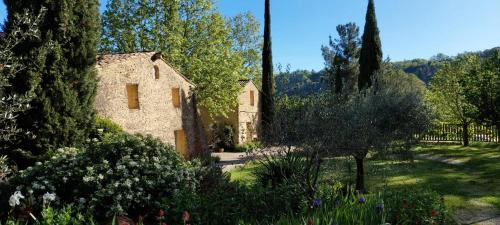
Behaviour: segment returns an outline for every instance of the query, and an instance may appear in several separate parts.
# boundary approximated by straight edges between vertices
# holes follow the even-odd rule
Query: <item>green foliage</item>
[[[376,72],[380,70],[382,66],[382,59],[383,55],[381,41],[380,39],[375,10],[374,0],[369,0],[364,31],[362,39],[362,44],[359,61],[360,73],[358,79],[358,89],[361,90],[371,86],[373,77],[375,76]]]
[[[394,224],[447,224],[448,215],[444,203],[444,199],[436,192],[429,189],[418,189],[412,188],[410,189],[389,189],[384,192],[383,195],[384,202],[387,207],[387,222]]]
[[[272,223],[261,222],[256,224],[290,225],[315,224],[320,225],[343,224],[349,225],[366,224],[380,225],[381,224],[450,224],[446,209],[439,195],[435,192],[429,189],[409,190],[388,189],[380,194],[360,195],[349,192],[345,195],[337,189],[333,188],[334,191],[330,190],[328,194],[328,198],[318,198],[315,207],[311,207],[307,212],[296,215],[292,214],[288,214],[283,216],[278,220]]]
[[[214,124],[213,126],[214,142],[216,148],[222,148],[225,150],[231,150],[235,147],[234,140],[234,131],[232,126],[224,124]]]
[[[119,125],[115,123],[111,120],[106,118],[96,117],[95,127],[92,131],[90,137],[93,138],[97,138],[102,139],[103,136],[108,135],[116,135],[120,134],[124,132],[123,128]]]
[[[236,145],[234,151],[237,152],[243,152],[250,153],[262,148],[264,146],[258,141],[247,142],[249,143],[240,144]]]
[[[442,120],[450,122],[463,123],[469,123],[472,121],[473,115],[477,114],[477,109],[467,98],[467,89],[470,87],[471,75],[478,72],[478,68],[480,64],[479,58],[475,56],[464,56],[456,60],[445,63],[431,81],[429,91],[428,100],[432,103]]]
[[[275,78],[276,88],[276,96],[300,96],[305,97],[311,95],[317,94],[323,89],[325,89],[324,81],[323,81],[325,74],[324,70],[316,72],[317,71],[298,70],[293,72],[287,71],[282,71],[277,74]]]
[[[275,88],[274,83],[272,50],[271,29],[271,21],[270,0],[265,0],[265,12],[264,19],[265,17],[264,36],[264,44],[262,54],[262,96],[261,100],[262,120],[262,130],[261,135],[264,142],[267,143],[272,135],[270,132],[274,123],[274,116],[275,112],[274,103],[274,96]]]
[[[241,55],[244,60],[244,70],[243,74],[249,79],[251,79],[259,88],[261,85],[261,79],[262,69],[261,65],[262,59],[262,37],[260,33],[260,24],[251,12],[248,12],[236,15],[235,17],[229,19],[228,23],[231,28],[231,38],[233,41],[233,50],[237,53]]]
[[[0,156],[0,185],[6,182],[7,182],[8,179],[12,172],[12,170],[8,162],[8,158],[5,156]]]
[[[157,212],[162,202],[171,200],[182,193],[189,192],[193,193],[198,183],[195,177],[195,169],[188,163],[184,162],[171,146],[163,144],[158,140],[151,137],[143,137],[124,134],[108,135],[101,141],[94,140],[86,149],[82,150],[71,148],[59,149],[57,155],[53,156],[51,160],[41,163],[20,172],[19,176],[12,179],[12,185],[24,194],[33,196],[35,207],[39,207],[44,199],[39,198],[46,192],[55,193],[58,199],[53,206],[60,206],[71,203],[82,209],[88,209],[98,218],[109,217],[115,214],[121,215],[126,214],[133,217],[140,215],[146,216],[154,216],[149,213]]]
[[[32,150],[35,155],[40,155],[49,150],[67,146],[77,146],[84,143],[94,123],[94,99],[97,83],[95,67],[96,59],[96,48],[99,37],[99,5],[98,0],[84,1],[80,0],[56,1],[45,1],[31,0],[27,1],[5,0],[9,14],[5,31],[10,32],[16,28],[14,15],[30,10],[35,14],[45,12],[37,26],[40,32],[39,39],[28,39],[21,42],[17,48],[13,49],[15,57],[23,57],[22,65],[30,65],[30,60],[34,65],[17,75],[12,84],[13,93],[23,94],[34,89],[36,96],[31,102],[32,107],[26,113],[19,117],[18,123],[19,127],[31,130],[37,137],[33,139],[27,138],[21,142],[21,147]]]
[[[356,90],[359,68],[358,62],[359,58],[361,40],[359,38],[359,27],[354,23],[350,23],[343,25],[337,25],[338,39],[334,39],[330,36],[329,46],[322,46],[322,53],[325,60],[326,72],[326,76],[331,90],[338,94],[342,93],[342,89],[345,87],[350,93]]]
[[[30,108],[29,103],[33,96],[33,91],[30,90],[21,95],[12,92],[12,82],[19,76],[32,66],[34,63],[25,63],[21,57],[15,55],[13,49],[20,47],[20,44],[27,40],[34,39],[38,39],[39,33],[37,26],[41,19],[42,15],[34,16],[27,12],[15,15],[12,22],[12,29],[4,33],[0,41],[0,157],[4,156],[8,156],[17,163],[21,164],[21,161],[25,161],[31,157],[30,152],[22,149],[18,149],[17,146],[24,138],[31,138],[31,131],[27,129],[22,129],[17,125],[19,115],[23,113]]]
[[[475,120],[481,122],[485,122],[492,125],[496,125],[499,132],[500,132],[500,49],[494,49],[489,57],[480,62],[479,72],[473,72],[468,74],[468,79],[466,93],[467,101],[469,102],[477,108],[478,112],[474,117]]]
[[[60,209],[56,209],[49,206],[45,206],[41,212],[39,216],[35,217],[37,220],[30,224],[39,225],[92,225],[96,224],[92,217],[75,211],[71,206],[66,206]],[[26,218],[22,219],[10,218],[5,221],[5,223],[0,222],[0,224],[11,225],[15,225],[28,224],[32,218],[30,217],[26,222]]]

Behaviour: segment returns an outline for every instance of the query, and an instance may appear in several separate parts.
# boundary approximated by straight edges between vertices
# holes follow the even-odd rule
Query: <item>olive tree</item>
[[[13,20],[11,29],[4,33],[0,39],[0,156],[4,156],[0,162],[8,163],[8,160],[4,157],[8,156],[12,160],[17,161],[29,157],[30,153],[17,148],[20,141],[20,137],[32,136],[30,130],[23,130],[17,127],[17,117],[24,112],[30,107],[29,103],[33,97],[33,90],[29,90],[25,93],[21,95],[13,93],[12,81],[22,72],[31,67],[34,67],[37,59],[33,59],[30,63],[15,55],[13,50],[19,47],[23,41],[38,39],[39,33],[36,27],[44,13],[43,9],[37,17],[26,11],[21,14],[16,14]],[[43,47],[35,51],[44,52]]]
[[[364,176],[364,161],[370,151],[379,152],[393,150],[409,150],[413,144],[418,143],[418,136],[429,127],[431,119],[431,110],[424,100],[425,90],[424,84],[415,77],[390,68],[385,68],[377,74],[377,79],[372,87],[357,93],[350,93],[346,96],[341,98],[330,94],[326,94],[317,97],[308,104],[307,112],[303,114],[300,135],[300,146],[306,146],[317,151],[320,157],[331,156],[353,156],[356,161],[357,172],[356,181],[356,190],[365,191]]]

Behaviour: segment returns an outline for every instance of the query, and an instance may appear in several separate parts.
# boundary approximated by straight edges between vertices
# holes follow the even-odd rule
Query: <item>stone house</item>
[[[261,96],[261,92],[251,80],[240,80],[239,83],[241,85],[242,89],[238,99],[239,104],[234,110],[225,117],[220,116],[215,118],[210,117],[206,110],[202,110],[202,119],[207,135],[208,143],[213,144],[214,140],[214,125],[221,124],[228,125],[232,127],[234,135],[234,144],[244,144],[259,139],[259,132],[261,121],[261,106],[260,102]]]
[[[95,105],[99,116],[110,119],[121,126],[129,133],[139,133],[145,135],[151,135],[158,138],[164,142],[174,145],[177,151],[186,157],[201,153],[207,145],[203,128],[196,105],[196,99],[193,92],[194,84],[164,61],[161,54],[153,52],[106,55],[99,56],[97,66],[99,81]]]

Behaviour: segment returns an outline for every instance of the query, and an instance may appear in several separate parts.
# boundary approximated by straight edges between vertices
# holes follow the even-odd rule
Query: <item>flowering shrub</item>
[[[11,181],[16,190],[25,195],[38,196],[33,198],[35,207],[42,205],[44,194],[48,192],[56,194],[54,206],[72,203],[78,208],[89,210],[99,217],[110,217],[114,215],[127,215],[131,217],[146,216],[154,212],[155,216],[160,207],[160,202],[165,202],[182,192],[195,192],[198,183],[195,177],[196,167],[185,161],[176,153],[172,146],[166,145],[151,137],[134,136],[126,134],[106,135],[102,141],[93,140],[85,150],[70,148],[59,149],[57,153],[49,160],[43,163],[38,163],[34,166],[20,172],[16,178]]]
[[[384,197],[388,211],[388,222],[395,224],[399,224],[405,221],[411,221],[410,224],[447,224],[447,212],[445,207],[443,198],[436,192],[428,189],[419,189],[414,188],[410,189],[393,189],[385,191]]]

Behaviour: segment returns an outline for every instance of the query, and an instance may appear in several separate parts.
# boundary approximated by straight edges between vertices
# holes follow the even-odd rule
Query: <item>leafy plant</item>
[[[225,150],[230,150],[234,148],[234,132],[233,128],[229,125],[224,124],[220,123],[221,124],[216,124],[213,126],[214,142],[216,148],[222,148]]]
[[[23,193],[30,193],[34,196],[40,196],[47,192],[55,193],[58,197],[54,206],[60,206],[73,203],[78,209],[87,209],[99,218],[109,217],[115,214],[136,217],[140,215],[145,216],[150,216],[151,212],[157,212],[162,201],[167,201],[175,196],[188,192],[194,193],[198,182],[196,178],[196,166],[186,162],[176,153],[172,146],[163,144],[158,140],[151,137],[134,136],[126,134],[108,135],[101,141],[92,141],[86,149],[65,148],[59,149],[57,154],[48,161],[41,163],[20,172],[19,176],[12,179],[12,186]],[[34,207],[40,206],[43,199],[38,197],[34,199]]]

